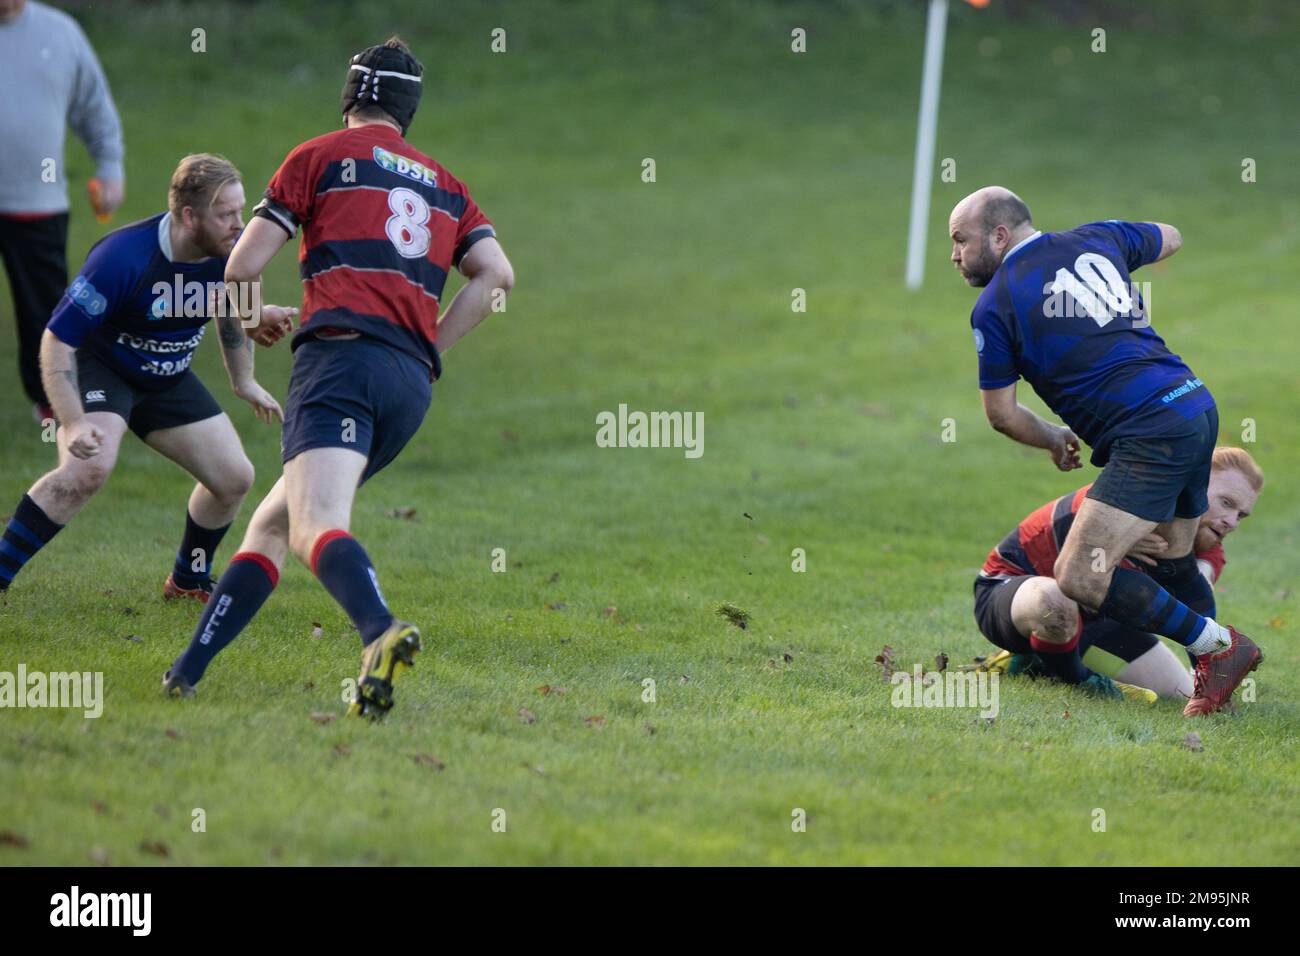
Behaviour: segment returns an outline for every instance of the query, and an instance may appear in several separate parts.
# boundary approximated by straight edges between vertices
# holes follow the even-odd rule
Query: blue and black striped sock
[[[46,514],[28,495],[24,495],[9,522],[0,541],[0,590],[7,590],[12,580],[27,562],[64,527],[50,519]]]
[[[176,584],[183,588],[196,588],[211,580],[212,559],[220,543],[230,528],[230,524],[214,529],[207,529],[197,524],[187,510],[184,535],[174,563],[173,578]]]
[[[1162,635],[1186,646],[1192,644],[1206,627],[1206,618],[1177,599],[1146,573],[1117,566],[1113,572],[1112,580],[1104,601],[1099,611],[1103,615],[1140,630]]]

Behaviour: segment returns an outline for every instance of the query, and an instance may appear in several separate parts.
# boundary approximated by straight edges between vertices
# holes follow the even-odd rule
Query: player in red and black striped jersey
[[[306,564],[349,615],[363,642],[362,669],[350,714],[379,717],[392,706],[392,681],[420,649],[419,630],[390,613],[366,550],[347,532],[356,488],[393,460],[419,428],[431,399],[431,382],[441,375],[440,354],[480,322],[513,285],[513,272],[490,223],[458,179],[403,138],[420,99],[424,70],[403,42],[395,38],[352,57],[340,103],[346,128],[307,141],[291,151],[272,178],[263,199],[231,255],[225,277],[228,283],[255,283],[274,254],[301,230],[300,271],[305,286],[301,325],[293,338],[294,359],[285,411],[282,450],[284,474],[255,513],[240,550],[219,582],[188,648],[163,678],[165,692],[188,696],[214,655],[238,634],[268,598],[290,549]],[[469,279],[439,320],[445,281],[454,267]]]
[[[990,552],[975,583],[975,616],[983,636],[1010,654],[1059,653],[1059,647],[1077,647],[1085,665],[1101,678],[1093,682],[1104,687],[1108,679],[1149,689],[1164,697],[1189,698],[1193,688],[1191,675],[1175,654],[1154,635],[1082,609],[1062,593],[1053,576],[1060,547],[1090,486],[1086,486],[1035,509]],[[1263,484],[1263,473],[1250,455],[1242,449],[1221,447],[1214,450],[1209,488],[1209,509],[1201,518],[1194,545],[1198,569],[1210,585],[1217,582],[1226,562],[1222,541],[1252,511]],[[1136,570],[1153,564],[1168,545],[1160,536],[1152,533],[1141,540],[1122,565]],[[1018,659],[1012,669],[1030,662]]]

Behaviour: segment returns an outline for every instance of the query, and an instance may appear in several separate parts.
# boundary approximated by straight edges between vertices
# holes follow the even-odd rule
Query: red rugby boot
[[[1184,716],[1188,717],[1208,714],[1217,710],[1227,702],[1236,688],[1249,673],[1257,668],[1263,659],[1263,653],[1255,643],[1231,627],[1227,627],[1233,641],[1228,648],[1216,654],[1198,657],[1194,675],[1194,691],[1184,710]]]

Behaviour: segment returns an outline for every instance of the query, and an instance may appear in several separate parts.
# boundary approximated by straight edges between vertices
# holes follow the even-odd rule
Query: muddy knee
[[[1044,577],[1035,577],[1025,582],[1017,591],[1013,599],[1011,611],[1014,624],[1023,635],[1035,634],[1042,640],[1052,643],[1066,644],[1078,633],[1079,609],[1077,603],[1066,595],[1054,580]]]

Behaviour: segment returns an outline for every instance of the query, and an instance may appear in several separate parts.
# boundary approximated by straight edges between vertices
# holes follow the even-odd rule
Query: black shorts
[[[1198,518],[1208,509],[1208,484],[1218,429],[1218,409],[1212,408],[1186,423],[1186,428],[1169,436],[1149,437],[1119,437],[1112,443],[1108,462],[1086,495],[1135,516],[1160,523],[1176,518]]]
[[[99,358],[83,348],[76,351],[78,370],[78,381],[85,413],[110,412],[123,418],[132,432],[142,439],[153,431],[187,425],[223,414],[222,409],[194,372],[189,369],[174,377],[173,383],[159,391],[151,391],[133,385]]]
[[[363,482],[389,464],[418,431],[432,398],[429,366],[410,355],[364,335],[354,339],[307,338],[295,349],[285,411],[281,458],[285,462],[312,448],[337,447],[358,451],[367,458]]]
[[[1013,622],[1011,608],[1014,597],[1021,585],[1033,576],[1026,575],[999,579],[977,578],[974,587],[974,614],[979,629],[985,638],[998,647],[1016,654],[1035,653],[1029,639],[1021,635]],[[1098,616],[1084,609],[1083,614],[1084,624],[1078,647],[1081,657],[1093,646],[1127,663],[1137,659],[1158,643],[1158,638],[1152,634],[1140,631],[1109,618]]]

